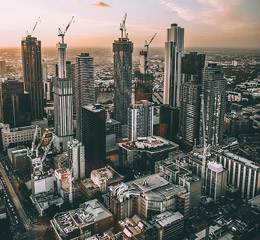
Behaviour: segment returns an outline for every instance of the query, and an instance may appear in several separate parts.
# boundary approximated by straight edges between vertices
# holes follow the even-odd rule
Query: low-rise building
[[[114,218],[112,214],[96,199],[82,203],[79,208],[65,212],[59,213],[56,214],[51,221],[51,225],[55,233],[56,239],[62,240],[65,239],[83,239],[91,236],[95,234],[102,234],[109,229],[113,228],[114,222]]]
[[[152,217],[152,220],[148,223],[150,223],[154,226],[157,231],[157,238],[158,240],[162,240],[181,239],[184,232],[184,216],[179,212],[167,211]]]
[[[2,141],[4,150],[5,152],[10,145],[15,146],[25,144],[29,144],[32,142],[36,127],[36,126],[33,125],[29,126],[13,128],[10,128],[9,124],[5,124],[2,129]],[[40,138],[41,136],[41,128],[39,127],[37,127],[37,137]]]
[[[154,163],[167,158],[169,153],[170,152],[178,150],[179,146],[173,142],[167,140],[163,138],[156,136],[151,137],[138,138],[137,141],[126,141],[119,144],[119,157],[120,165],[126,167],[137,169],[140,171],[149,169],[152,170],[154,169]]]
[[[154,215],[160,213],[170,210],[179,211],[186,215],[189,213],[190,198],[190,194],[184,187],[174,184],[163,178],[161,174],[152,174],[126,183],[122,183],[116,186],[110,187],[108,192],[105,198],[105,203],[111,210],[114,215],[116,220],[121,220],[127,217],[131,217],[136,214],[145,219],[149,218]]]

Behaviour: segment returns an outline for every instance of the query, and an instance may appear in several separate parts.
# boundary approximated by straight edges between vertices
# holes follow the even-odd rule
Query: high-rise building
[[[105,110],[102,109],[100,104],[88,105],[82,106],[82,142],[85,147],[85,156],[86,162],[85,166],[86,170],[86,175],[89,176],[90,172],[95,169],[99,168],[104,167],[105,160],[106,154],[106,138],[105,134],[106,130],[106,125]]]
[[[179,131],[180,135],[185,143],[190,144],[199,143],[199,139],[200,119],[200,100],[201,86],[202,85],[191,82],[186,82],[188,83],[182,83],[181,85],[180,100],[180,110]]]
[[[202,89],[202,93],[204,97],[204,108],[205,124],[206,128],[205,131],[207,143],[211,145],[216,145],[221,144],[223,139],[224,123],[224,119],[226,99],[226,79],[224,78],[223,71],[217,64],[208,64],[208,66],[204,69],[203,74]],[[202,123],[201,125],[201,134],[202,132]]]
[[[135,101],[146,100],[152,102],[153,86],[153,80],[154,78],[152,73],[150,72],[148,72],[148,52],[146,51],[141,50],[140,53],[140,70],[136,71],[135,74]]]
[[[2,75],[6,74],[6,62],[3,60],[1,60],[0,63],[0,76],[4,76]]]
[[[30,125],[30,106],[27,101],[28,101],[28,95],[24,93],[24,89],[23,82],[13,79],[8,79],[4,81],[0,81],[0,122],[5,124],[9,124],[11,128],[12,127],[18,127],[23,126]]]
[[[27,37],[23,39],[21,43],[22,53],[23,72],[24,80],[24,89],[30,94],[30,98],[31,116],[32,120],[41,119],[43,118],[44,107],[43,94],[42,68],[41,55],[41,41],[37,40],[37,38],[27,34]]]
[[[56,135],[58,136],[60,144],[60,148],[66,149],[68,141],[71,140],[73,133],[73,107],[72,84],[72,80],[68,77],[67,73],[66,64],[66,51],[67,45],[64,41],[64,36],[62,42],[57,44],[58,52],[58,77],[56,77],[54,84],[54,113],[55,127]]]
[[[131,105],[129,109],[128,107],[128,137],[130,141],[135,141],[139,137],[144,137],[153,136],[153,108],[152,103],[149,102],[145,100],[143,100]]]
[[[167,29],[167,41],[165,44],[165,58],[164,81],[164,104],[168,104],[173,107],[179,107],[180,88],[181,82],[181,59],[184,53],[184,29],[180,27],[176,24],[171,24],[171,28]]]
[[[74,91],[73,96],[75,104],[74,107],[76,114],[77,128],[76,135],[77,139],[81,140],[81,109],[83,105],[93,105],[95,102],[95,98],[94,75],[94,68],[93,57],[89,56],[89,53],[82,53],[76,57],[75,72],[74,87]]]
[[[114,118],[118,121],[123,125],[127,125],[127,112],[129,107],[131,103],[132,87],[132,62],[133,42],[129,41],[128,36],[125,36],[114,41],[113,45],[114,59],[114,114]]]
[[[76,139],[73,140],[68,142],[68,152],[69,158],[72,164],[72,176],[74,180],[77,180],[85,178],[85,148],[82,144],[81,142],[80,142]]]
[[[192,147],[192,145],[199,142],[200,116],[200,111],[201,103],[200,99],[202,78],[203,71],[205,63],[205,54],[198,54],[195,52],[190,52],[192,53],[186,54],[182,57],[182,82],[180,90],[180,111],[179,130],[179,134],[182,138],[183,142],[184,143]]]

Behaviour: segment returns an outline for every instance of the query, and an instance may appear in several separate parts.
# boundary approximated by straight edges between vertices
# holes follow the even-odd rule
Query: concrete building
[[[114,215],[116,220],[121,220],[127,217],[132,217],[135,213],[144,219],[149,218],[154,215],[164,212],[168,210],[178,211],[182,212],[185,216],[188,214],[190,201],[189,193],[184,187],[172,184],[164,178],[159,174],[153,174],[126,183],[122,183],[118,185],[113,187],[109,187],[109,191],[105,199],[106,204],[111,210]]]
[[[11,165],[14,172],[25,173],[29,173],[30,171],[30,163],[29,158],[27,155],[27,149],[24,147],[26,146],[20,146],[13,148],[9,148],[7,151],[9,160],[10,160]]]
[[[135,215],[131,218],[125,218],[124,220],[120,220],[118,223],[119,227],[122,232],[123,239],[128,240],[136,239],[155,240],[157,239],[157,233],[154,228],[154,226],[140,218],[138,215]]]
[[[0,76],[4,76],[6,73],[6,62],[4,60],[0,60]]]
[[[199,177],[192,173],[192,172],[189,168],[188,164],[184,163],[186,162],[181,159],[185,160],[185,155],[180,156],[180,154],[176,153],[176,157],[179,158],[178,161],[174,160],[170,158],[164,159],[166,160],[159,161],[155,163],[155,173],[163,173],[165,178],[171,182],[177,185],[183,186],[185,188],[190,192],[190,209],[192,209],[196,207],[199,207],[201,199],[201,180]]]
[[[216,202],[217,198],[218,198],[225,195],[226,188],[227,184],[227,170],[224,169],[222,165],[216,162],[208,162],[205,176],[205,185],[204,192],[209,196],[213,198],[214,202]]]
[[[22,127],[14,128],[9,128],[11,127],[7,124],[5,124],[2,129],[2,137],[3,147],[5,151],[6,151],[9,146],[16,146],[24,144],[29,144],[32,142],[36,127],[34,125]],[[37,137],[40,138],[41,136],[41,128],[38,127],[37,130]]]
[[[155,136],[151,137],[138,138],[137,141],[129,141],[119,143],[119,165],[127,168],[134,169],[138,169],[138,171],[145,171],[149,170],[153,171],[155,162],[160,160],[167,159],[169,152],[178,150],[179,145],[162,138]]]
[[[120,125],[127,125],[127,112],[129,107],[131,103],[132,87],[132,62],[133,42],[129,41],[128,36],[125,36],[114,41],[113,45],[114,59],[114,118],[122,124]]]
[[[157,231],[157,240],[161,240],[182,239],[184,231],[184,216],[179,212],[167,211],[152,217],[151,221],[148,222],[153,225]]]
[[[206,131],[207,144],[213,145],[217,145],[221,144],[223,140],[224,124],[224,119],[226,99],[226,80],[223,74],[223,70],[215,64],[208,64],[208,66],[204,69],[203,73],[202,92],[204,96],[204,111]],[[202,123],[201,125],[201,137],[202,135]]]
[[[146,100],[142,100],[131,105],[129,109],[128,107],[128,138],[130,141],[134,141],[138,138],[140,137],[144,137],[153,136],[153,108],[152,103],[151,103]]]
[[[28,92],[30,96],[30,100],[31,116],[32,120],[41,119],[43,118],[44,109],[43,92],[42,70],[41,51],[41,41],[37,40],[37,38],[27,34],[27,37],[23,38],[21,42],[22,56],[23,71],[24,81],[24,89]]]
[[[180,105],[179,101],[180,95],[181,75],[181,59],[184,53],[184,29],[180,27],[175,23],[171,24],[171,28],[167,29],[167,40],[165,44],[165,50],[164,85],[164,96],[163,103],[169,105],[173,107],[179,107]]]
[[[80,142],[76,139],[73,140],[68,142],[68,155],[72,165],[72,176],[74,180],[77,180],[85,178],[85,148],[82,144],[81,142]]]
[[[124,180],[124,176],[121,175],[111,167],[108,165],[103,168],[94,170],[93,170],[90,175],[91,179],[95,185],[97,185],[102,193],[106,193],[109,186],[114,185],[116,185]]]
[[[81,134],[81,114],[81,109],[83,105],[93,105],[95,102],[95,98],[94,75],[94,64],[93,57],[90,56],[89,53],[80,53],[82,54],[76,56],[75,71],[74,88],[73,97],[75,104],[74,106],[76,114],[77,127],[76,134],[76,138],[82,141]]]
[[[82,143],[85,147],[85,156],[86,162],[85,166],[86,172],[86,176],[89,176],[91,171],[95,169],[103,167],[106,157],[106,138],[105,134],[106,128],[105,109],[104,111],[99,104],[93,105],[87,105],[82,107]]]
[[[225,169],[227,169],[227,184],[231,185],[240,189],[242,194],[242,197],[246,199],[250,199],[256,196],[260,193],[260,166],[259,164],[225,150],[226,151],[214,151],[218,158],[218,162],[222,164]]]
[[[54,86],[54,122],[55,132],[58,138],[54,141],[60,145],[60,149],[65,150],[67,146],[67,142],[72,139],[73,131],[73,107],[72,84],[72,80],[67,73],[66,62],[66,51],[67,45],[64,41],[64,38],[62,38],[62,43],[57,43],[58,53],[58,75],[55,79]]]
[[[29,125],[31,124],[31,115],[30,111],[31,111],[30,107],[29,96],[28,94],[24,93],[24,87],[23,82],[13,79],[8,78],[8,79],[0,81],[0,122],[5,123],[3,124],[8,124],[12,127],[17,127]]]
[[[51,225],[54,231],[56,239],[62,240],[69,239],[84,239],[91,236],[95,234],[102,234],[109,229],[113,228],[114,222],[114,218],[112,214],[96,199],[82,203],[79,208],[67,212],[57,213],[51,221]]]
[[[121,135],[120,126],[120,122],[117,121],[113,119],[109,118],[110,119],[106,119],[106,154],[111,153],[118,150],[118,146],[116,143],[116,139],[120,137]]]

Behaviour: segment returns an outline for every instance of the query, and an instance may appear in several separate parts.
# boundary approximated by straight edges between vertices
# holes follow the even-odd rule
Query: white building
[[[76,139],[72,140],[74,141],[69,141],[68,144],[68,153],[70,160],[72,164],[72,175],[74,180],[82,179],[85,178],[85,148],[82,144],[81,142],[80,142]]]
[[[128,108],[128,137],[130,141],[135,141],[139,137],[144,137],[153,136],[153,108],[152,103],[149,102],[145,100],[141,100],[141,101],[134,104],[131,104],[130,108]]]

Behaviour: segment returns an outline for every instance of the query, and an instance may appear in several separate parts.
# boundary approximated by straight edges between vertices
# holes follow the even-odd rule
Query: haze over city
[[[136,47],[143,46],[144,40],[149,38],[156,32],[158,33],[154,42],[154,47],[163,47],[166,39],[166,29],[171,22],[176,22],[181,26],[185,28],[185,47],[259,47],[260,37],[260,17],[259,12],[260,8],[260,4],[258,0],[190,0],[183,1],[179,0],[131,0],[133,1],[111,0],[98,1],[90,0],[38,0],[37,3],[33,0],[22,1],[18,0],[11,0],[7,1],[2,1],[0,7],[1,11],[0,20],[3,24],[0,27],[1,36],[0,43],[0,47],[16,47],[20,46],[21,37],[26,35],[26,32],[31,30],[39,15],[41,18],[41,22],[33,34],[42,40],[42,47],[54,47],[58,39],[58,27],[65,28],[64,23],[68,22],[72,15],[75,16],[75,20],[66,39],[70,47],[80,47],[84,46],[99,47],[109,47],[115,38],[119,37],[119,23],[122,19],[125,12],[128,12],[127,27],[129,37],[134,43]]]

